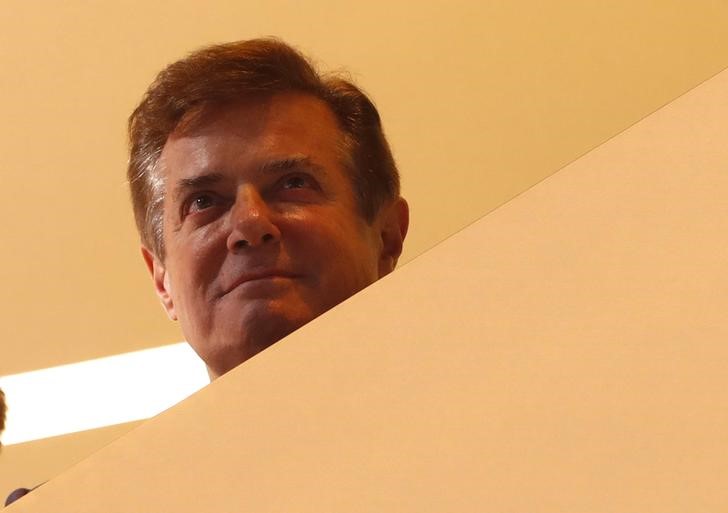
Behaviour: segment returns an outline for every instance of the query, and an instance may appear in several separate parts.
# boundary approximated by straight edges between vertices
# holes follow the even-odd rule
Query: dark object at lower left
[[[25,488],[18,488],[8,495],[5,501],[5,506],[9,505],[23,496],[29,493],[32,490]]]

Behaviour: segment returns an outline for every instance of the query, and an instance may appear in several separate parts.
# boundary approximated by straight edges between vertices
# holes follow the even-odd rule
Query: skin
[[[170,319],[178,320],[187,340],[207,365],[211,378],[218,377],[393,270],[400,255],[408,224],[408,204],[400,197],[385,204],[370,224],[360,214],[340,150],[343,135],[328,105],[306,94],[284,93],[263,101],[237,103],[209,112],[192,127],[170,136],[159,160],[165,175],[165,195],[163,228],[166,251],[164,261],[143,246],[142,251],[158,295]]]

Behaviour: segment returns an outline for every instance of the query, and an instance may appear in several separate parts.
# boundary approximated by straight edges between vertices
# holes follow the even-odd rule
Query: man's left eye
[[[298,189],[312,186],[311,183],[306,177],[296,175],[285,178],[281,185],[285,189]]]

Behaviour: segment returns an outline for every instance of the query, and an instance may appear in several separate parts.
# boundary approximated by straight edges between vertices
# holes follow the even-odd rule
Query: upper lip
[[[287,271],[275,269],[264,269],[266,270],[249,271],[238,276],[229,286],[225,288],[222,295],[227,294],[242,284],[252,281],[263,279],[279,277],[292,278],[298,277],[295,273]]]

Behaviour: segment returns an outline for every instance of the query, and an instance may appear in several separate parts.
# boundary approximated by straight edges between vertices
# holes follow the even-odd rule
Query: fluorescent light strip
[[[2,442],[5,446],[152,417],[184,399],[210,382],[204,365],[185,342],[60,366],[0,377],[0,387],[4,390],[8,407],[6,429],[2,436]]]

